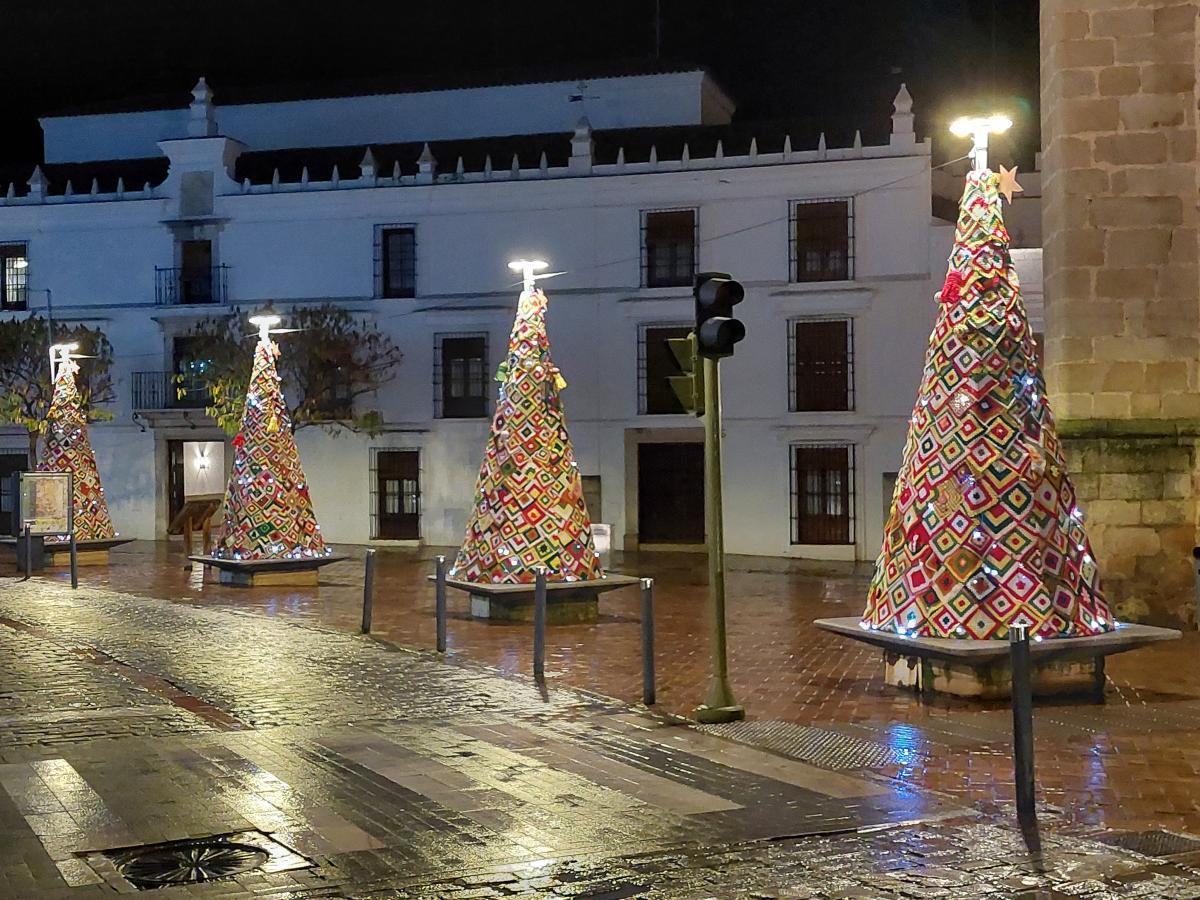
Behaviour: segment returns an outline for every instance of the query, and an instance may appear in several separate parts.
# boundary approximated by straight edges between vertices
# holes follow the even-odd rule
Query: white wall
[[[187,497],[223,494],[226,486],[225,471],[225,446],[223,441],[187,441],[183,443],[184,459],[184,495]]]
[[[898,469],[949,245],[948,231],[931,223],[928,146],[802,158],[731,162],[688,169],[489,181],[222,194],[216,197],[211,226],[217,233],[219,263],[229,266],[230,301],[244,310],[268,300],[302,303],[336,299],[389,334],[405,355],[394,379],[373,398],[388,424],[382,434],[329,436],[316,427],[296,435],[317,515],[331,542],[365,542],[371,537],[371,448],[419,450],[422,469],[422,540],[457,545],[466,523],[489,422],[434,419],[432,375],[435,334],[485,331],[493,370],[504,354],[518,294],[505,263],[515,256],[536,253],[567,273],[548,282],[551,349],[569,384],[563,401],[581,473],[601,476],[603,520],[612,523],[615,545],[638,531],[628,451],[637,441],[700,436],[699,421],[689,416],[638,415],[638,326],[650,323],[688,323],[693,311],[689,288],[641,288],[641,213],[646,209],[689,207],[698,209],[699,268],[731,271],[748,289],[738,313],[749,335],[723,367],[727,548],[733,553],[873,559],[882,540],[883,474]],[[31,285],[52,288],[57,316],[98,323],[110,336],[117,356],[115,420],[93,427],[93,440],[118,529],[134,537],[153,537],[163,529],[166,424],[135,425],[130,397],[133,373],[170,367],[170,337],[213,308],[154,306],[154,267],[174,264],[173,198],[0,205],[0,241],[29,241]],[[789,448],[795,442],[845,442],[855,445],[856,533],[850,546],[797,546],[790,544]],[[793,318],[832,316],[854,320],[855,409],[846,412],[800,413],[788,411],[788,329]],[[792,284],[788,256],[789,200],[853,197],[855,279],[837,284]],[[375,226],[395,223],[417,226],[417,299],[373,300]],[[170,438],[213,440],[173,419]]]

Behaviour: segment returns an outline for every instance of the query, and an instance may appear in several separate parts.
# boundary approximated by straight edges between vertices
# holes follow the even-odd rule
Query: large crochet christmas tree
[[[551,360],[544,316],[548,299],[540,289],[522,291],[506,357],[496,376],[501,385],[496,411],[476,486],[475,504],[463,544],[449,573],[455,579],[477,583],[529,583],[535,581],[535,568],[545,566],[549,581],[573,581],[599,578],[602,574],[582,490],[582,483],[566,427],[560,392],[566,383]]]
[[[275,363],[280,348],[264,333],[257,345],[240,431],[233,440],[234,454],[231,473],[224,499],[224,522],[222,535],[213,556],[237,560],[300,559],[330,555],[314,514]]]
[[[64,471],[73,473],[73,509],[75,536],[78,542],[110,540],[116,537],[89,438],[87,420],[82,407],[82,399],[75,380],[79,367],[68,355],[57,358],[54,389],[47,417],[43,452],[37,467],[38,471]],[[47,538],[51,542],[61,539]]]
[[[985,169],[969,173],[959,211],[955,238],[917,400],[863,622],[865,627],[921,637],[1002,639],[1016,623],[1043,638],[1094,634],[1113,628],[1046,394],[1034,343],[1009,252],[1009,238],[1001,216],[999,175]]]

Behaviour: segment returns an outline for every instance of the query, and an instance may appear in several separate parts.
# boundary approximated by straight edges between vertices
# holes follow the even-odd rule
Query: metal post
[[[539,566],[536,571],[534,602],[534,653],[533,666],[535,679],[544,680],[545,635],[546,619],[546,569]]]
[[[654,635],[654,580],[650,578],[641,578],[641,609],[643,665],[643,703],[648,706],[656,703],[655,683],[656,681]]]
[[[369,548],[366,553],[364,576],[363,600],[361,633],[370,634],[372,623],[374,577],[375,571],[375,559],[376,551]]]
[[[699,722],[714,723],[734,721],[744,718],[744,708],[735,702],[728,679],[726,635],[721,454],[721,417],[718,360],[703,358],[706,412],[704,419],[705,441],[705,469],[704,474],[706,539],[708,552],[709,597],[712,622],[712,675],[705,703],[694,711]]]
[[[436,642],[437,652],[442,653],[446,652],[446,565],[446,556],[438,555],[436,560],[435,600],[436,608]]]
[[[1027,628],[1023,625],[1013,625],[1009,630],[1012,679],[1013,735],[1014,745],[1014,774],[1018,819],[1023,824],[1036,822],[1031,669],[1030,645]]]
[[[70,533],[69,555],[70,561],[70,567],[71,585],[72,589],[78,589],[77,552],[77,542],[75,533],[72,529]]]
[[[1194,572],[1194,594],[1195,616],[1195,627],[1200,630],[1200,547],[1194,547],[1192,552]]]
[[[32,572],[32,554],[31,527],[28,521],[24,527],[24,547],[25,563],[24,570],[25,576],[24,580],[30,579]]]

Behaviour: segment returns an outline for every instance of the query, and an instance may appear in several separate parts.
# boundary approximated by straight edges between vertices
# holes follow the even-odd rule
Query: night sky
[[[0,145],[0,163],[38,161],[41,153],[40,113],[159,98],[182,108],[198,75],[206,75],[219,103],[276,85],[389,82],[436,83],[439,77],[500,69],[579,68],[652,58],[655,52],[654,0],[606,0],[602,2],[363,2],[311,3],[304,0],[5,0],[0,68],[9,135]],[[933,134],[939,159],[965,150],[944,132],[949,117],[982,106],[1000,105],[1017,121],[1007,147],[998,142],[993,153],[1029,165],[1037,142],[1038,37],[1036,0],[698,0],[661,0],[661,59],[705,64],[738,101],[738,120],[781,119],[810,121],[833,132],[858,127],[874,132],[885,123],[898,82],[906,81],[915,98],[918,134]]]

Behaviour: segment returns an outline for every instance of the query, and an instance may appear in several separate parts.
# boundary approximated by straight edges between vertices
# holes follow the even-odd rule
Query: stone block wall
[[[1192,620],[1194,607],[1191,551],[1196,542],[1197,504],[1199,429],[1192,433],[1123,435],[1079,434],[1066,439],[1068,468],[1074,475],[1078,499],[1100,568],[1103,587],[1113,612],[1120,620],[1172,625]]]
[[[1127,618],[1178,619],[1190,612],[1192,601],[1191,547],[1197,543],[1195,423],[1200,419],[1200,197],[1197,176],[1197,22],[1200,0],[1043,0],[1041,8],[1042,70],[1043,212],[1047,381],[1051,402],[1064,432],[1105,582]]]

